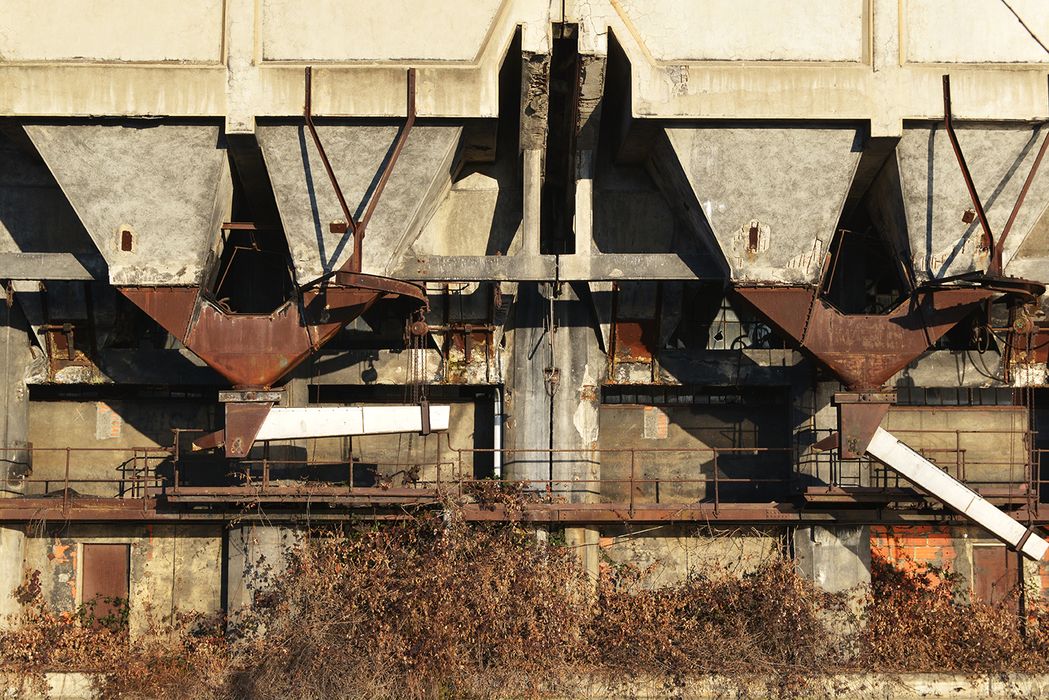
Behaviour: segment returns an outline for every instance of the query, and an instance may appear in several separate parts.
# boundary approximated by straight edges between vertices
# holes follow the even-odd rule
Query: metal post
[[[69,485],[70,459],[71,457],[71,448],[66,446],[65,451],[66,454],[65,459],[65,470],[63,496],[63,509],[66,514],[68,511]]]
[[[715,516],[718,515],[719,509],[719,498],[718,449],[713,449],[713,464],[714,486],[714,512]]]
[[[636,460],[636,453],[633,447],[630,451],[630,491],[629,500],[631,517],[634,513],[635,498]]]

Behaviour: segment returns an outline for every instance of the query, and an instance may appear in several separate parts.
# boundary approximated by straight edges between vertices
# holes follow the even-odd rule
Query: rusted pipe
[[[416,120],[416,73],[414,68],[409,68],[407,74],[407,98],[406,121],[402,127],[389,161],[383,172],[369,201],[368,206],[360,222],[360,229],[364,229],[368,224],[380,197],[406,142],[408,136]]]
[[[999,261],[999,267],[1003,258],[1004,248],[1005,241],[1012,227],[1020,209],[1039,168],[1041,162],[1049,145],[1049,134],[1047,134],[1036,156],[1029,173],[1023,185],[1008,219],[1001,233],[994,251],[995,259]]]
[[[335,193],[350,231],[354,236],[355,242],[357,238],[357,225],[350,211],[326,153],[315,127],[312,116],[312,66],[305,67],[305,84],[304,117],[312,138],[320,156],[324,167]]]
[[[996,276],[1001,274],[1001,262],[986,214],[964,157],[953,126],[950,85],[950,75],[944,75],[942,79],[943,85],[944,117],[945,128],[957,159],[967,188],[982,229],[988,242],[988,248],[991,252],[991,258],[988,268],[988,273]]]

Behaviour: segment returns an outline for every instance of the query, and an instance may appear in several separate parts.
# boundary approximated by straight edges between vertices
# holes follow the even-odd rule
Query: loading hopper
[[[864,134],[859,128],[741,127],[688,127],[666,128],[671,153],[657,154],[660,158],[674,157],[712,236],[725,257],[733,283],[758,284],[815,284],[858,164]]]

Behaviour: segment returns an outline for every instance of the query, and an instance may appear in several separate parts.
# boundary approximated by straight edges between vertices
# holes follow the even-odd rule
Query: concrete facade
[[[0,613],[16,612],[9,593],[27,571],[40,570],[49,602],[74,610],[84,544],[129,545],[131,625],[145,630],[154,611],[236,611],[251,604],[258,568],[278,565],[305,522],[338,522],[455,502],[479,520],[503,516],[470,500],[493,479],[523,482],[540,528],[562,531],[592,575],[619,563],[654,567],[649,585],[676,585],[698,569],[747,572],[781,550],[793,553],[803,574],[833,592],[869,583],[872,552],[890,549],[884,527],[947,522],[944,538],[994,541],[872,459],[843,460],[833,442],[842,383],[805,345],[813,307],[795,309],[786,332],[739,298],[739,287],[795,288],[842,313],[860,336],[925,283],[991,291],[934,346],[926,317],[913,329],[921,344],[883,388],[898,394],[882,425],[1027,526],[1049,522],[1039,408],[1048,398],[1044,283],[1049,283],[1049,172],[1032,175],[1023,205],[1010,216],[1046,137],[1049,114],[1049,10],[1036,0],[891,0],[794,1],[484,0],[475,3],[248,0],[118,3],[90,12],[68,1],[46,4],[0,1],[0,274],[7,301],[0,313],[5,382],[0,514]],[[355,222],[375,203],[363,242],[363,272],[421,285],[429,301],[419,317],[388,293],[272,386],[284,406],[417,403],[421,398],[452,406],[449,431],[427,435],[347,436],[257,444],[244,461],[191,446],[201,434],[228,428],[219,393],[232,387],[164,329],[176,303],[146,313],[120,295],[119,287],[180,290],[246,322],[342,283],[331,275],[352,261],[355,240],[339,201],[340,191]],[[944,126],[943,74],[949,74],[959,141],[996,241],[1012,218],[1001,261],[1006,280],[954,278],[987,270],[992,258]],[[320,149],[304,120],[306,67]],[[408,69],[414,69],[416,123],[407,133]],[[1049,592],[1049,582],[1032,563],[1023,584]],[[241,350],[271,338],[230,335],[224,342]],[[941,553],[915,546],[913,558],[941,562]],[[319,297],[319,324],[331,319],[326,297]],[[405,319],[427,324],[415,335]]]

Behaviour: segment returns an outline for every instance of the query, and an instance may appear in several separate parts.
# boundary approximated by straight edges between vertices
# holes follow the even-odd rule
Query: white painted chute
[[[423,428],[423,411],[429,410],[429,430],[434,431],[448,430],[450,407],[446,405],[399,405],[395,406],[368,406],[285,408],[274,408],[269,412],[256,437],[256,441],[402,433],[421,432]]]
[[[1028,537],[1026,527],[993,505],[967,486],[955,479],[884,429],[878,428],[866,451],[902,476],[980,525],[994,535],[1034,560],[1041,560],[1049,548],[1049,542],[1032,532]]]

